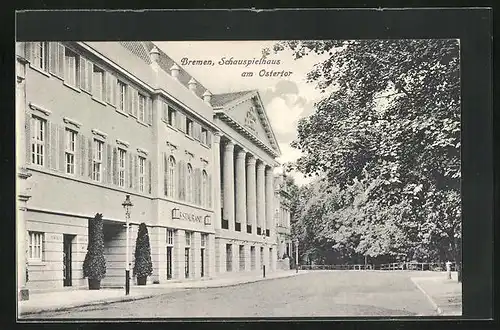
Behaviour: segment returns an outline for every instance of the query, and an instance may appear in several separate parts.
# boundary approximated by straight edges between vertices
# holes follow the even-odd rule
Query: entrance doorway
[[[63,237],[63,284],[65,287],[70,286],[72,286],[72,246],[75,235],[70,235],[64,234]]]
[[[172,279],[172,270],[173,266],[172,257],[172,248],[173,247],[169,246],[167,248],[167,280]]]
[[[200,249],[201,254],[200,257],[201,255],[200,261],[201,259],[201,277],[204,277],[205,260],[205,249],[203,248]]]

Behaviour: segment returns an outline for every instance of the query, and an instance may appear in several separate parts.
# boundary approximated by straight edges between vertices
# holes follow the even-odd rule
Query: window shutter
[[[112,182],[114,185],[118,185],[119,184],[118,179],[118,150],[115,146],[113,149],[112,162]]]
[[[162,119],[167,122],[168,122],[168,104],[164,102],[162,102]]]
[[[168,183],[169,185],[168,178],[168,172],[170,168],[169,167],[167,154],[165,151],[163,154],[163,165],[164,163],[163,170],[163,189],[165,193],[165,196],[168,196]]]
[[[50,150],[50,168],[54,170],[57,170],[57,125],[53,123],[51,123],[50,128],[50,148],[47,149]]]
[[[130,114],[134,113],[133,112],[132,106],[133,104],[133,91],[134,91],[132,87],[130,86],[128,86],[126,87],[127,91],[127,96],[126,94],[127,100],[127,112]]]
[[[111,82],[110,83],[109,89],[110,91],[110,101],[111,105],[116,106],[117,104],[117,79],[115,75],[109,74]]]
[[[199,129],[200,127],[198,123],[197,122],[193,122],[192,127],[193,125],[193,138],[194,136],[195,140],[198,140],[199,141],[200,139],[199,134],[200,136],[199,132]]]
[[[132,153],[129,153],[127,154],[128,158],[128,186],[129,188],[133,188],[133,184],[134,180],[133,179],[133,162]]]
[[[112,174],[113,170],[112,165],[112,147],[110,144],[106,144],[106,175],[106,183],[111,184],[112,182]]]
[[[196,201],[198,205],[202,205],[201,196],[202,196],[201,191],[202,187],[201,182],[202,180],[201,175],[201,171],[200,169],[196,169],[195,175],[196,177],[195,189],[196,193]]]
[[[35,46],[33,42],[26,42],[25,45],[25,58],[31,63],[34,59],[34,52]]]
[[[79,153],[77,161],[77,165],[79,166],[80,171],[79,173],[81,177],[85,176],[85,138],[84,136],[79,134],[78,136],[77,134],[78,140],[77,138],[78,142]]]
[[[32,138],[32,134],[31,130],[33,126],[33,119],[31,115],[27,114],[26,113],[25,128],[25,146],[26,150],[25,159],[26,164],[31,164],[31,154],[32,150],[31,149]]]
[[[93,80],[93,64],[91,61],[87,60],[86,61],[86,73],[85,71],[86,77],[86,89],[89,93],[93,94],[92,90]],[[82,73],[83,75],[83,70]]]
[[[102,150],[102,163],[101,161],[102,173],[101,182],[106,183],[107,183],[108,170],[107,163],[107,148],[108,144],[107,143],[103,143]]]
[[[212,132],[207,130],[207,137],[206,144],[209,146],[211,146],[212,140]]]
[[[81,57],[80,58],[80,73],[81,71],[80,78],[80,88],[86,91],[88,91],[87,73],[86,75],[87,70],[86,68],[87,66],[87,61],[85,58]]]
[[[105,101],[108,103],[111,103],[111,95],[112,89],[111,85],[112,77],[111,73],[104,71],[105,88],[104,93],[105,97]],[[104,89],[104,86],[103,87]]]
[[[148,178],[147,176],[148,184],[148,193],[151,194],[152,192],[152,164],[150,160],[148,160],[147,163],[148,167],[147,165]]]
[[[177,172],[179,176],[178,193],[179,198],[180,200],[184,200],[185,198],[185,171],[184,162],[181,160],[179,160],[178,165],[178,170]]]
[[[208,175],[208,185],[207,189],[208,197],[208,207],[211,208],[212,208],[212,190],[213,192],[212,183],[212,179],[211,175]]]
[[[147,100],[147,107],[146,105],[147,114],[146,112],[147,122],[150,125],[154,124],[153,123],[153,102],[152,98],[148,97]]]
[[[46,135],[44,136],[45,142],[45,151],[44,149],[45,157],[43,166],[50,170],[51,166],[52,155],[51,150],[51,136],[52,122],[47,121],[44,134]]]
[[[134,155],[134,188],[135,190],[139,190],[139,181],[138,164],[138,155]]]
[[[175,120],[176,120],[175,126],[177,126],[175,127],[182,131],[182,120],[183,114],[178,111],[177,111]]]
[[[59,171],[65,173],[65,128],[61,126],[60,126],[56,128],[58,132],[58,142],[59,142],[58,146],[59,150],[58,149],[59,165]]]
[[[56,75],[58,74],[58,52],[59,46],[57,42],[49,42],[49,72]]]
[[[58,47],[57,62],[58,69],[57,71],[57,75],[62,78],[63,76],[64,78],[64,72],[65,48],[63,44],[61,43],[57,43]]]
[[[87,145],[88,145],[87,149],[88,167],[88,174],[90,179],[92,179],[93,167],[93,142],[92,138],[88,138],[87,141]]]
[[[137,117],[138,115],[138,92],[134,87],[132,95],[132,112],[133,116]]]

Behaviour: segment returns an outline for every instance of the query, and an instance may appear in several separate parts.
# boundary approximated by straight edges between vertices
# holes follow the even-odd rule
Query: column
[[[244,248],[245,260],[245,271],[251,271],[251,258],[250,245],[246,244]]]
[[[246,193],[247,203],[246,207],[247,215],[247,224],[252,226],[252,233],[255,234],[256,232],[257,223],[256,192],[256,160],[253,155],[249,155],[246,166],[247,166],[246,170],[247,182],[246,189],[247,189]]]
[[[265,195],[265,178],[264,176],[265,166],[260,160],[257,164],[257,173],[256,186],[257,194],[256,192],[257,200],[257,226],[261,228],[261,236],[264,231],[265,234],[265,218],[266,214]]]
[[[216,273],[216,253],[219,253],[216,251],[215,236],[216,235],[210,234],[208,235],[207,236],[208,240],[206,250],[205,248],[206,257],[208,261],[208,264],[206,268],[207,270],[207,277],[214,277]]]
[[[265,172],[265,210],[266,224],[266,228],[269,229],[269,233],[270,237],[274,237],[275,228],[273,219],[274,201],[274,190],[273,179],[274,181],[273,171],[272,167],[266,167]]]
[[[212,195],[214,211],[214,224],[216,230],[221,229],[221,199],[220,201],[221,194],[220,189],[221,185],[220,170],[220,139],[221,135],[220,132],[215,132],[213,135],[213,171],[212,175],[213,175],[212,189],[213,193]]]
[[[191,265],[192,269],[190,269],[190,278],[201,278],[201,233],[199,232],[192,232],[191,253],[191,260],[192,258]]]
[[[184,258],[185,238],[185,234],[183,230],[176,230],[174,236],[175,234],[174,243],[174,249],[173,272],[173,279],[184,279]]]
[[[27,238],[26,223],[27,203],[30,197],[29,192],[29,188],[26,181],[31,175],[25,167],[27,155],[25,125],[27,118],[26,111],[25,66],[26,62],[21,62],[19,58],[16,62],[16,74],[17,78],[16,89],[16,126],[18,134],[16,134],[16,165],[18,171],[17,176],[17,187],[16,192],[18,203],[16,222],[16,257],[18,278],[17,279],[17,291],[18,301],[25,300],[29,300],[29,291],[26,286],[27,262]],[[23,45],[18,43],[20,47]]]
[[[228,221],[228,229],[234,232],[234,213],[235,209],[234,202],[234,160],[233,158],[234,144],[232,141],[228,141],[224,148],[224,165],[223,173],[224,195],[223,204],[224,202],[223,211],[223,218]]]
[[[246,150],[241,149],[237,152],[236,163],[236,171],[235,175],[236,183],[235,191],[236,203],[236,217],[235,221],[240,224],[241,232],[246,232],[246,226],[247,222],[246,217],[246,177],[245,172]]]

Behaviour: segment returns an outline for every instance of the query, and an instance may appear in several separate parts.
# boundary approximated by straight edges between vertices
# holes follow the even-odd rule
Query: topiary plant
[[[153,267],[151,257],[151,250],[149,237],[147,227],[145,223],[141,223],[139,226],[138,233],[135,250],[135,259],[133,271],[135,277],[137,277],[139,285],[145,285],[147,277],[151,275],[153,271]]]
[[[89,219],[89,232],[87,253],[83,265],[83,275],[89,279],[89,289],[100,289],[100,281],[106,276],[106,263],[104,255],[104,242],[103,223],[102,214],[97,213],[93,219]]]

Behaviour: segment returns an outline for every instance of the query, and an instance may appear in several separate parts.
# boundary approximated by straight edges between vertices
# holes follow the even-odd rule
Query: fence
[[[430,271],[446,271],[446,263],[429,263],[407,262],[400,262],[398,263],[389,263],[376,265],[370,264],[351,264],[329,265],[300,265],[298,269],[305,270],[407,270]],[[451,270],[454,271],[456,270],[455,263],[451,263]]]

